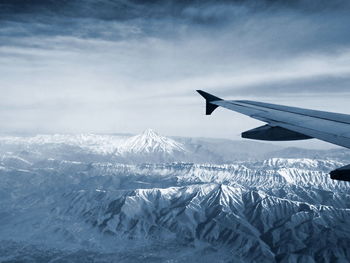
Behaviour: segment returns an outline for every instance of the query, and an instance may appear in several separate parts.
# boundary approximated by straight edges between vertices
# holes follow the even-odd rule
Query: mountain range
[[[322,151],[284,148],[262,143],[244,142],[217,139],[164,137],[151,130],[147,130],[142,134],[134,136],[120,135],[60,135],[0,136],[0,262],[7,262],[239,262],[346,262],[350,260],[349,246],[350,242],[350,183],[330,180],[328,172],[346,163],[348,151],[342,150]]]
[[[185,162],[202,163],[223,164],[238,161],[249,161],[262,160],[275,157],[294,158],[313,158],[324,159],[328,158],[346,161],[350,156],[349,151],[342,149],[318,150],[313,150],[301,148],[282,147],[271,144],[252,141],[237,141],[225,139],[203,138],[173,137],[165,137],[150,129],[146,129],[144,132],[138,135],[112,135],[90,134],[61,134],[22,136],[0,136],[0,152],[4,154],[9,153],[32,159],[41,158],[38,153],[47,158],[63,158],[67,160],[86,161],[90,160],[92,161],[101,160],[132,164],[149,163]]]

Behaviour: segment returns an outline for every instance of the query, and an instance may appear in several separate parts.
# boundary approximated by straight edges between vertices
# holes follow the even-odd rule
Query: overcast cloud
[[[0,6],[0,119],[3,132],[126,132],[137,133],[148,127],[153,128],[164,134],[171,135],[237,138],[242,131],[252,128],[261,123],[220,109],[212,117],[204,116],[204,101],[194,90],[202,89],[227,98],[250,99],[349,113],[348,103],[350,96],[350,33],[349,1],[152,1],[73,0],[69,1],[46,0],[2,0]]]

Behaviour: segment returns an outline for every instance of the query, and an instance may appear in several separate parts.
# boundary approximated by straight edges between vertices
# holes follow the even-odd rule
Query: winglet
[[[211,113],[219,106],[211,103],[209,102],[216,101],[222,100],[222,99],[208,93],[201,90],[197,90],[198,93],[205,98],[206,102],[206,115],[211,115]]]

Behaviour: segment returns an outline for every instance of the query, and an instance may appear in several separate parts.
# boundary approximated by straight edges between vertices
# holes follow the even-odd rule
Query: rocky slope
[[[0,159],[0,255],[0,261],[85,262],[89,261],[110,262],[138,262],[142,261],[159,262],[169,261],[178,262],[338,262],[350,261],[349,248],[350,241],[350,192],[349,183],[330,180],[328,171],[345,164],[340,159],[274,158],[258,161],[239,161],[228,164],[199,164],[179,162],[134,164],[117,162],[106,159],[104,152],[87,155],[83,150],[84,144],[78,147],[73,145],[70,152],[59,143],[44,143],[44,148],[38,147],[38,143],[2,144]],[[183,145],[166,140],[166,144],[177,150],[184,149]],[[162,151],[169,148],[155,147],[157,139],[147,151]],[[8,152],[10,145],[14,151]]]

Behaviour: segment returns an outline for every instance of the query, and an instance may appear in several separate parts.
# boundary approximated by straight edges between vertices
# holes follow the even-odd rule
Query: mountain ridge
[[[78,155],[85,160],[99,160],[135,163],[149,162],[154,163],[174,162],[178,161],[183,162],[206,163],[220,164],[238,161],[255,160],[261,160],[273,157],[282,157],[286,158],[293,157],[324,159],[329,157],[333,159],[346,160],[350,158],[350,152],[344,149],[324,150],[309,150],[294,148],[285,148],[266,143],[253,142],[249,141],[235,141],[224,139],[173,137],[162,136],[151,130],[147,130],[141,134],[133,136],[119,135],[80,134],[76,135],[68,134],[41,135],[20,137],[12,136],[0,136],[0,144],[2,149],[10,152],[27,151],[27,154],[35,155],[37,151],[44,153],[48,156],[55,158],[56,154],[62,155],[66,149],[65,154],[67,159]],[[25,149],[31,149],[30,153]]]
[[[97,260],[109,263],[117,258],[129,262],[145,260],[153,261],[194,262],[212,262],[220,259],[224,262],[328,262],[332,259],[345,262],[349,260],[350,233],[348,229],[350,214],[350,190],[348,182],[330,180],[328,172],[346,163],[346,153],[337,151],[331,153],[338,158],[284,158],[250,159],[224,162],[211,149],[216,146],[224,152],[222,158],[231,156],[231,152],[221,147],[221,143],[191,139],[178,140],[190,152],[195,149],[200,158],[184,161],[171,161],[188,157],[171,154],[169,159],[161,159],[151,146],[149,151],[151,158],[141,159],[137,162],[121,158],[113,152],[88,150],[94,147],[104,147],[111,138],[111,143],[126,139],[90,136],[73,138],[65,144],[65,135],[57,135],[53,138],[46,138],[43,144],[32,143],[32,138],[21,139],[20,143],[0,140],[0,261],[10,260],[20,262],[31,260],[59,261],[63,262]],[[245,149],[233,149],[244,158]],[[146,140],[150,137],[161,135],[146,134]]]

